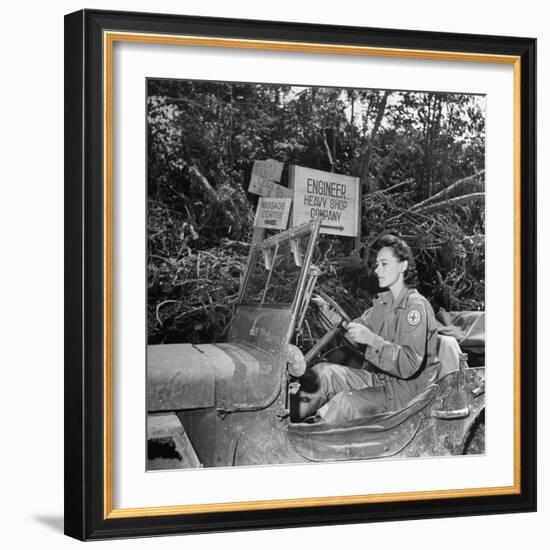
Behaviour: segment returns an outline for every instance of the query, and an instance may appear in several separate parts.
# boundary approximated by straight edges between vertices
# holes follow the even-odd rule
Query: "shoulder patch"
[[[421,320],[421,314],[419,310],[417,309],[410,309],[407,314],[407,321],[410,326],[415,326],[419,324]]]

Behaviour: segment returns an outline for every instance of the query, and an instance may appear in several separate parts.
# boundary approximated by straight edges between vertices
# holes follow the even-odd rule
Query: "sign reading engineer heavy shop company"
[[[321,219],[322,223],[321,228],[322,233],[354,237],[358,232],[359,206],[359,195],[360,191],[359,178],[312,169],[299,166],[290,166],[290,186],[293,190],[293,203],[292,226],[296,226],[314,219]]]

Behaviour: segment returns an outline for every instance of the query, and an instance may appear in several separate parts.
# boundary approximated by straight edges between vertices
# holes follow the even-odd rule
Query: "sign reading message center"
[[[293,204],[292,225],[296,226],[314,219],[321,219],[321,233],[355,237],[358,233],[360,191],[359,178],[322,171],[298,166],[291,166],[289,174],[290,178],[289,185],[293,190]]]
[[[263,197],[259,199],[255,218],[254,227],[263,228],[268,228],[284,230],[287,228],[289,213],[292,199],[288,198],[267,198]]]

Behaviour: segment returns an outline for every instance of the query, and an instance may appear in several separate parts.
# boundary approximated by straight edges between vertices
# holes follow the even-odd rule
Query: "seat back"
[[[439,334],[437,339],[438,341],[438,355],[440,362],[440,371],[438,376],[438,380],[453,372],[458,371],[462,354],[461,350],[456,339],[451,336],[446,336]]]

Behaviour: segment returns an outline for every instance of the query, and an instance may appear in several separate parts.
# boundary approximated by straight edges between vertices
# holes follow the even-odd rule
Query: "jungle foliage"
[[[147,107],[148,189],[148,331],[150,343],[183,341],[198,342],[217,341],[225,332],[247,257],[257,197],[247,192],[253,160],[275,159],[286,164],[281,183],[287,185],[288,165],[293,164],[360,177],[362,192],[361,249],[353,250],[353,239],[323,236],[317,261],[324,272],[319,284],[354,316],[369,306],[376,286],[367,274],[370,246],[382,232],[391,232],[405,238],[414,250],[421,283],[419,290],[430,299],[435,309],[460,310],[484,309],[484,204],[485,125],[483,97],[462,94],[241,84],[198,81],[148,80]]]

